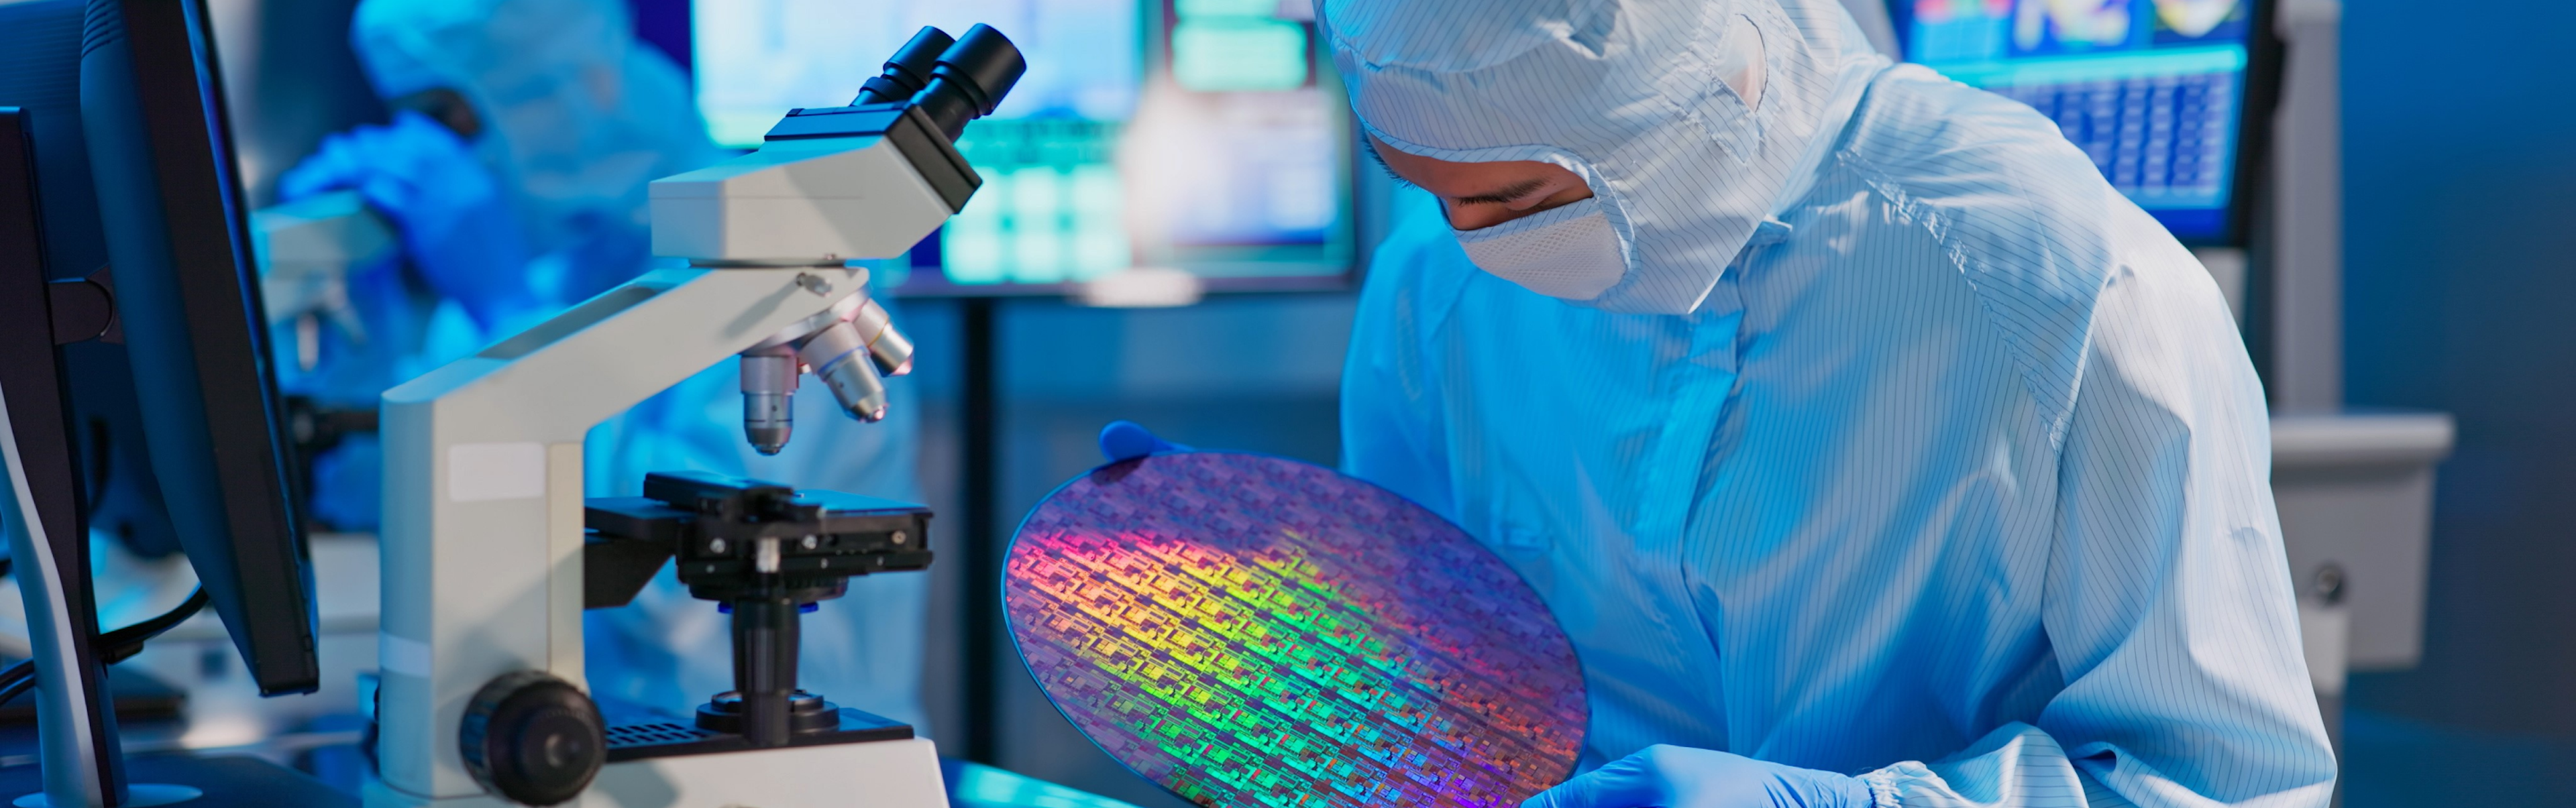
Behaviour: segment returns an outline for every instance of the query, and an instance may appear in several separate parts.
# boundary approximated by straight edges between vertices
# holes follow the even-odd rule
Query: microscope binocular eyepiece
[[[1026,60],[1010,39],[988,25],[976,24],[963,37],[949,44],[947,35],[935,28],[925,27],[886,64],[884,74],[869,80],[859,97],[859,103],[910,100],[952,141],[961,136],[968,122],[992,113],[1026,70]],[[935,58],[924,58],[935,47],[940,47]]]
[[[931,81],[941,55],[955,43],[954,39],[938,27],[925,26],[885,63],[882,74],[866,80],[860,93],[852,102],[853,106],[909,100]]]

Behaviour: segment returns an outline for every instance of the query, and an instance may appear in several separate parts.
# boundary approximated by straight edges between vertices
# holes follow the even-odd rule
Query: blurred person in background
[[[644,272],[651,264],[647,183],[709,164],[724,156],[707,138],[683,73],[660,52],[635,40],[623,0],[363,0],[350,39],[373,87],[394,113],[391,121],[335,135],[279,181],[282,202],[340,190],[356,191],[399,232],[400,260],[351,270],[347,297],[363,328],[330,334],[309,371],[281,359],[282,387],[327,403],[371,408],[383,390],[525,328]],[[584,446],[587,495],[638,496],[647,471],[698,470],[918,502],[916,395],[907,380],[891,379],[888,419],[862,426],[840,412],[829,395],[797,395],[797,438],[778,456],[758,456],[743,436],[736,367],[728,361],[701,373],[594,429]],[[585,613],[591,691],[684,715],[692,705],[733,687],[728,622],[715,603],[691,598],[669,566],[631,606]],[[927,577],[916,574],[854,578],[846,595],[804,618],[800,684],[839,703],[920,726],[920,664]],[[368,435],[347,441],[315,463],[314,513],[343,529],[372,528],[379,518],[381,451]]]

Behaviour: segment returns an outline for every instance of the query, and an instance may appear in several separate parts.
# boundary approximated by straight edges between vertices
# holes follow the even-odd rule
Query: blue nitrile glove
[[[407,109],[386,126],[365,125],[327,138],[317,151],[280,178],[280,199],[290,200],[337,189],[354,189],[396,224],[411,262],[438,293],[458,301],[487,335],[531,312],[552,308],[532,291],[528,275],[529,251],[504,189],[466,143],[446,127]]]
[[[1152,434],[1143,427],[1130,421],[1120,420],[1106,425],[1099,436],[1100,448],[1107,462],[1120,462],[1162,453],[1194,451],[1191,447],[1168,442]]]
[[[1530,798],[1520,808],[1868,808],[1875,804],[1870,788],[1857,777],[1772,763],[1723,752],[1657,744]]]

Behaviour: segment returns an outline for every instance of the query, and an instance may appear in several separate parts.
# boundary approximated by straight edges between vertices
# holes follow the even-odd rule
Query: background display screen
[[[2237,157],[2253,0],[1899,0],[1894,7],[1905,35],[1906,60],[1929,66],[1956,80],[2020,100],[2054,120],[2067,137],[2085,151],[2112,184],[2187,242],[2228,239]]]
[[[888,55],[923,24],[958,33],[981,21],[1010,36],[1029,59],[1029,71],[992,117],[973,123],[958,145],[986,182],[940,234],[913,251],[904,291],[918,293],[1050,292],[1138,265],[1189,269],[1222,289],[1227,281],[1337,281],[1347,274],[1352,253],[1348,122],[1329,68],[1317,60],[1308,3],[1260,0],[698,0],[692,18],[699,106],[717,143],[748,149],[790,108],[845,105]]]

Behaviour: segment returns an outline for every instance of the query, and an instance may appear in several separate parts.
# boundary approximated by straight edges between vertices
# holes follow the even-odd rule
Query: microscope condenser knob
[[[578,796],[605,763],[605,726],[594,702],[571,683],[540,671],[522,671],[498,677],[479,690],[468,705],[458,737],[464,765],[473,778],[490,793],[523,805],[544,806],[566,802]]]

